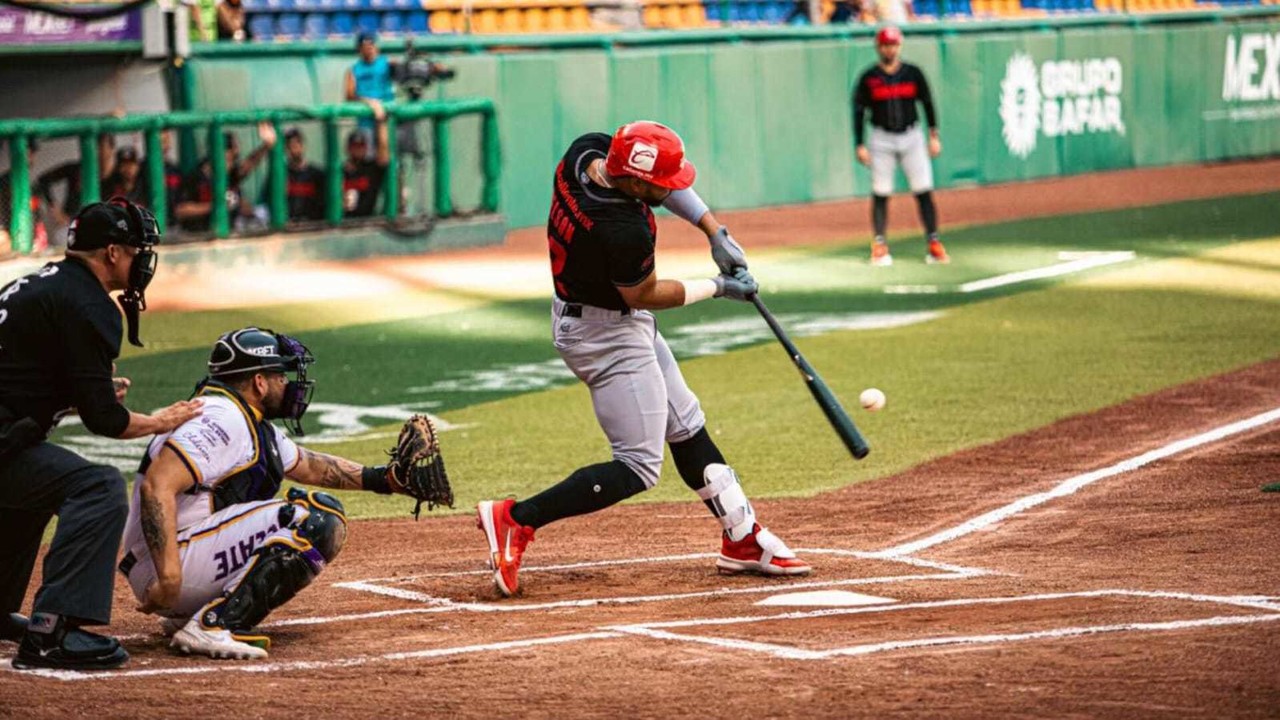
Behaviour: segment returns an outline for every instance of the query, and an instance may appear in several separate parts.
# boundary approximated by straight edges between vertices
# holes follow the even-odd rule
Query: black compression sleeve
[[[860,79],[857,87],[853,96],[852,111],[852,117],[855,145],[862,145],[864,140],[864,117],[869,98],[865,98],[865,77]]]

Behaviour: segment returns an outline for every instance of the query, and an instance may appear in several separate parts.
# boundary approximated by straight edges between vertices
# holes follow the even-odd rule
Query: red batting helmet
[[[615,176],[633,176],[662,187],[674,190],[686,189],[693,184],[696,174],[695,166],[686,160],[683,141],[673,130],[659,123],[650,121],[637,121],[621,126],[613,136],[605,163],[606,172]]]
[[[892,45],[901,44],[903,36],[901,30],[895,26],[885,26],[876,33],[876,45]]]

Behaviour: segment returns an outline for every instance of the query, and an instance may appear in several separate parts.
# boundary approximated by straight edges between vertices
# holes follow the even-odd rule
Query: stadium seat
[[[546,9],[539,7],[530,7],[525,12],[525,27],[527,32],[534,33],[546,32],[547,26]]]
[[[354,26],[354,16],[349,12],[334,12],[330,18],[330,29],[333,34],[339,36],[349,36],[353,34]]]
[[[547,12],[547,29],[551,32],[564,32],[568,29],[567,12],[565,7],[550,7]]]
[[[472,17],[472,31],[479,34],[493,34],[497,32],[498,28],[498,11],[493,9],[484,9],[473,12]]]
[[[326,15],[323,13],[309,13],[304,16],[302,33],[304,38],[310,40],[326,39],[328,32],[328,24]]]
[[[291,12],[286,12],[279,15],[276,25],[276,37],[286,39],[296,39],[300,37],[302,33],[302,15]]]
[[[568,10],[568,28],[572,31],[587,31],[592,29],[590,11],[584,6],[573,7]]]
[[[379,32],[388,35],[399,35],[403,29],[403,14],[393,11],[386,11],[381,13],[380,19]]]
[[[407,28],[409,32],[417,34],[427,33],[431,32],[429,25],[427,12],[420,10],[411,10],[407,15]]]
[[[250,32],[255,40],[268,41],[274,39],[274,22],[272,16],[267,13],[255,13],[249,15],[248,24]]]
[[[682,6],[683,23],[685,27],[694,28],[698,28],[703,27],[707,24],[707,20],[704,7],[701,3],[693,3]]]
[[[452,33],[456,31],[460,32],[466,29],[455,23],[455,16],[459,14],[449,10],[434,10],[429,13],[428,20],[431,33]]]
[[[265,7],[274,10],[286,10],[294,8],[294,0],[264,0],[263,5]]]
[[[506,34],[517,34],[525,32],[523,10],[516,7],[508,7],[501,10],[499,16],[499,32]]]
[[[371,11],[362,11],[356,15],[356,29],[360,32],[376,33],[379,28],[379,14]]]

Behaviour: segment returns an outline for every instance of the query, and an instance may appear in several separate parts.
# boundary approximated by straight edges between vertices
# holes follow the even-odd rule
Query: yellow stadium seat
[[[701,3],[693,3],[684,6],[682,10],[683,19],[685,27],[694,28],[704,27],[707,23],[705,8]]]
[[[568,28],[572,31],[587,31],[592,29],[590,12],[586,7],[580,6],[578,7],[573,7],[568,10]]]
[[[429,20],[429,27],[433,33],[451,33],[457,31],[463,31],[466,29],[455,26],[455,16],[458,14],[447,10],[437,10],[430,13]]]
[[[472,15],[472,32],[479,34],[492,34],[497,32],[499,24],[499,12],[491,9],[475,10]]]
[[[666,5],[661,8],[662,22],[663,26],[667,28],[677,29],[683,27],[683,19],[680,7],[676,5]]]
[[[662,8],[655,4],[646,4],[642,10],[643,23],[646,28],[659,28],[663,27],[663,21]]]
[[[540,7],[530,7],[525,12],[525,30],[532,33],[546,32],[547,28],[546,10]]]
[[[551,32],[564,32],[568,29],[567,14],[567,10],[563,7],[552,7],[547,10],[546,16],[547,24],[547,29]]]
[[[512,34],[521,33],[525,30],[524,26],[523,11],[515,7],[508,7],[500,11],[499,24],[499,31],[503,33]]]

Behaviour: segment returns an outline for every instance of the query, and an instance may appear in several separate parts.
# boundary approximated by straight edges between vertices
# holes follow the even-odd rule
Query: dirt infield
[[[340,560],[266,625],[275,642],[270,660],[255,665],[174,657],[120,583],[115,626],[135,658],[123,673],[45,677],[0,671],[0,713],[23,717],[204,716],[295,717],[301,706],[323,717],[397,716],[660,717],[695,715],[758,717],[1016,716],[1275,716],[1280,705],[1280,535],[1280,497],[1259,493],[1259,484],[1280,479],[1280,360],[1146,397],[936,461],[893,477],[809,499],[760,503],[760,515],[815,565],[813,576],[794,580],[721,577],[713,571],[716,527],[698,503],[629,506],[545,528],[529,551],[521,598],[498,601],[483,570],[483,539],[469,518],[357,522]],[[819,589],[866,604],[796,607],[755,604]]]

